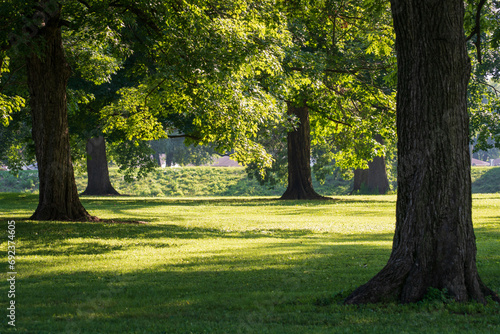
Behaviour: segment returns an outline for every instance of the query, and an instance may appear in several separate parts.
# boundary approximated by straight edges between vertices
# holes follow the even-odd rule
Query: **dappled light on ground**
[[[378,272],[386,263],[390,253],[394,228],[395,196],[363,196],[339,197],[331,201],[279,201],[274,198],[207,198],[153,199],[129,197],[87,197],[83,202],[90,213],[105,220],[101,222],[38,222],[25,220],[36,201],[31,195],[0,195],[8,211],[2,211],[2,220],[15,219],[18,245],[18,304],[24,306],[18,329],[27,332],[63,332],[152,333],[220,332],[249,333],[263,332],[282,333],[329,332],[335,327],[351,332],[385,331],[396,332],[428,326],[428,320],[440,314],[436,329],[459,331],[470,323],[463,317],[464,309],[443,303],[404,307],[392,304],[383,306],[350,307],[339,304],[348,293]],[[500,222],[498,195],[475,195],[474,200],[474,218],[478,247],[478,268],[486,283],[498,292],[500,288],[500,260],[499,256]],[[497,306],[470,306],[467,312],[488,329],[500,329]],[[123,223],[138,221],[142,224]]]

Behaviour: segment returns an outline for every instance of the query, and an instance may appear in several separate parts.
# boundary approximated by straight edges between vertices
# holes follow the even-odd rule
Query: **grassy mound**
[[[500,167],[473,167],[471,172],[472,184],[472,193],[496,193],[500,192]]]
[[[279,185],[272,189],[265,185],[261,186],[256,180],[249,179],[243,168],[205,167],[184,167],[182,168],[168,168],[158,169],[146,178],[129,183],[125,182],[122,176],[116,168],[110,168],[110,176],[113,186],[122,194],[137,196],[261,196],[281,196],[285,190],[285,185]],[[33,193],[38,191],[38,180],[37,171],[22,171],[17,178],[6,171],[0,171],[0,192],[14,192]],[[472,193],[500,193],[500,167],[473,167],[471,175],[472,179]],[[320,184],[313,178],[314,187],[318,193],[327,196],[348,194],[352,188],[352,180],[343,180],[328,176],[324,184]],[[83,192],[87,184],[87,178],[85,174],[76,175],[76,181],[79,192]]]
[[[285,185],[279,185],[272,189],[265,185],[261,185],[255,180],[249,179],[243,168],[207,167],[183,167],[181,168],[166,168],[158,169],[145,178],[129,183],[125,182],[122,176],[116,168],[110,168],[110,179],[115,189],[122,194],[137,196],[270,196],[280,196],[285,190]],[[37,171],[21,171],[18,178],[5,171],[0,171],[0,192],[23,192],[32,193],[38,191],[38,182]],[[313,183],[317,191],[324,195],[347,194],[352,187],[351,181],[339,180],[329,176],[323,185],[313,179]],[[75,176],[78,191],[83,193],[87,184],[87,176],[83,174]]]

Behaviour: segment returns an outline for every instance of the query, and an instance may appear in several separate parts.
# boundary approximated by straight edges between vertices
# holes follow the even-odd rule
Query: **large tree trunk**
[[[90,216],[81,203],[78,196],[70,154],[67,114],[66,89],[67,83],[71,70],[65,60],[59,23],[59,12],[49,18],[44,28],[40,29],[39,36],[44,39],[43,51],[40,56],[33,52],[27,59],[28,84],[30,95],[30,102],[32,117],[32,134],[35,145],[40,184],[39,189],[39,204],[31,219],[38,220],[96,220],[97,218]]]
[[[87,151],[87,164],[88,184],[86,189],[81,195],[119,195],[119,193],[115,190],[110,181],[106,151],[105,140],[103,136],[90,138],[87,143],[86,149]]]
[[[165,161],[166,167],[171,167],[174,163],[174,153],[173,148],[170,148],[165,154]]]
[[[310,162],[310,134],[309,113],[308,108],[304,106],[300,107],[296,107],[288,103],[288,114],[296,116],[299,122],[297,129],[287,134],[288,152],[288,185],[286,190],[281,199],[286,200],[319,199],[327,199],[320,195],[313,189]]]
[[[374,157],[373,160],[368,162],[368,169],[358,169],[354,170],[353,192],[357,192],[364,191],[370,194],[385,194],[389,189],[389,184],[387,176],[384,157]]]
[[[402,0],[391,0],[396,37],[398,68],[397,126],[398,136],[398,194],[396,216],[396,228],[391,255],[386,266],[370,281],[356,290],[346,299],[346,303],[367,303],[391,300],[407,303],[421,300],[429,288],[446,289],[451,297],[458,301],[476,300],[485,303],[485,296],[490,295],[499,300],[497,296],[480,281],[476,265],[476,247],[471,215],[471,189],[466,92],[470,69],[470,63],[466,50],[463,27],[464,5],[462,0],[422,0],[418,1]]]
[[[354,172],[353,192],[364,190],[370,193],[386,194],[389,189],[389,184],[385,162],[385,158],[382,156],[376,156],[373,160],[368,162],[369,169],[356,169]],[[383,138],[379,134],[375,138],[379,143],[383,144],[384,142]]]

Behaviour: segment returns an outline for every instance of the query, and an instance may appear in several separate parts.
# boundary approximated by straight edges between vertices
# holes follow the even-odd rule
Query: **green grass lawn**
[[[273,198],[253,197],[195,198],[85,197],[82,201],[90,213],[104,219],[119,221],[141,221],[134,223],[35,222],[24,220],[35,210],[37,195],[0,193],[2,228],[1,248],[7,251],[7,220],[16,220],[16,332],[21,333],[491,333],[500,332],[500,305],[491,302],[487,305],[452,303],[436,292],[427,301],[412,305],[385,304],[381,305],[345,306],[340,303],[348,293],[377,273],[385,264],[390,253],[395,216],[395,195],[338,197],[333,201],[277,201]],[[478,266],[483,281],[496,292],[500,292],[500,194],[474,195],[474,219],[478,250]],[[7,284],[3,283],[0,292],[4,317],[0,332],[15,332],[7,324]],[[7,281],[7,257],[4,251],[2,281]]]

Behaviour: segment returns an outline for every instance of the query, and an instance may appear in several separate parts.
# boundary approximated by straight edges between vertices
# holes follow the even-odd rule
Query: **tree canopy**
[[[395,78],[395,61],[393,49],[394,37],[387,3],[380,1],[294,1],[284,3],[282,9],[286,16],[288,29],[293,43],[283,47],[285,54],[282,64],[283,70],[281,76],[263,79],[273,93],[290,106],[305,107],[309,110],[314,168],[320,177],[332,172],[332,160],[337,167],[348,169],[367,166],[367,161],[386,153],[386,146],[380,144],[374,137],[383,135],[389,143],[395,136],[394,116]],[[274,153],[275,165],[260,179],[274,182],[286,175],[285,168],[278,165],[287,163],[283,156],[283,146],[275,135],[269,137],[270,129],[264,129],[260,140]],[[292,114],[289,126],[296,127],[297,115]],[[257,174],[252,163],[248,169],[250,175]]]
[[[8,152],[11,157],[28,157],[35,149],[21,149],[18,139],[26,137],[26,130],[37,125],[31,118],[14,115],[28,115],[19,110],[33,102],[27,85],[17,85],[21,80],[29,80],[26,62],[27,56],[46,61],[51,57],[47,32],[51,29],[60,36],[64,51],[63,57],[70,69],[61,82],[65,86],[73,158],[83,152],[84,138],[105,134],[110,139],[118,161],[131,170],[138,165],[146,166],[143,159],[150,153],[143,141],[164,137],[176,130],[182,132],[189,141],[212,144],[221,153],[231,152],[239,162],[253,165],[258,172],[271,165],[274,158],[265,144],[278,136],[277,132],[298,127],[296,116],[286,113],[287,106],[306,107],[310,114],[312,146],[319,169],[333,161],[342,168],[364,167],[371,158],[385,154],[388,149],[374,138],[381,135],[389,146],[394,139],[395,74],[394,35],[387,2],[378,0],[279,1],[271,0],[248,0],[226,1],[195,0],[185,1],[74,0],[70,1],[44,0],[39,2],[27,1],[3,1],[0,15],[5,23],[0,30],[0,109],[3,125],[16,120],[17,135],[11,136]],[[475,148],[490,147],[498,135],[498,93],[494,81],[498,79],[498,1],[467,1],[464,26],[471,52],[476,55],[473,65],[473,79],[469,90],[472,136],[477,140]]]
[[[471,75],[468,92],[468,101],[470,120],[470,134],[474,150],[487,150],[495,147],[500,148],[500,62],[500,29],[498,23],[500,19],[500,1],[486,1],[482,0],[478,2],[472,1],[467,1],[467,9],[465,13],[465,27],[472,66]]]
[[[162,121],[174,115],[174,123],[192,124],[199,141],[216,143],[219,150],[235,149],[240,161],[249,155],[258,156],[264,165],[270,162],[262,147],[253,141],[259,124],[279,116],[274,98],[261,87],[251,74],[260,68],[270,72],[280,69],[273,65],[279,55],[276,40],[286,38],[279,25],[280,13],[274,10],[274,1],[233,1],[229,2],[193,1],[186,2],[104,1],[65,1],[45,0],[37,3],[9,1],[2,3],[2,16],[8,24],[1,32],[2,68],[15,54],[20,68],[26,68],[32,119],[33,136],[40,177],[40,204],[33,218],[89,219],[88,215],[79,202],[74,183],[73,171],[69,150],[67,115],[68,80],[76,74],[85,80],[98,84],[109,81],[111,75],[116,72],[127,54],[141,52],[146,55],[134,67],[138,78],[136,85],[119,88],[120,98],[102,109],[103,132],[120,131],[128,140],[141,140],[161,137],[165,131]],[[77,89],[68,95],[78,100],[92,99],[92,95]],[[23,101],[10,96],[9,109],[2,112],[3,119]],[[71,55],[77,55],[82,62],[70,62]],[[53,125],[51,137],[46,131]]]

